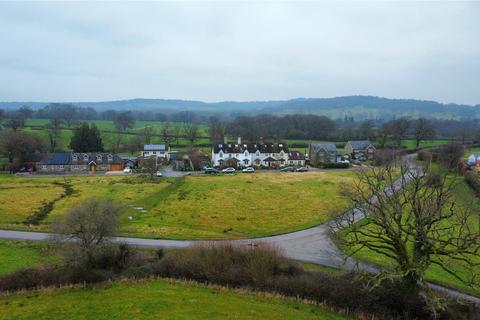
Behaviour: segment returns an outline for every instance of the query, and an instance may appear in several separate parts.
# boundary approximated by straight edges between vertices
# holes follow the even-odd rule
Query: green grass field
[[[87,122],[95,124],[101,132],[103,140],[104,146],[107,150],[112,149],[116,139],[114,134],[115,128],[113,121],[107,120],[88,120]],[[122,143],[126,142],[134,137],[134,134],[140,133],[145,126],[153,127],[156,135],[160,135],[161,129],[165,126],[165,122],[155,121],[136,121],[134,127],[128,130],[122,137]],[[309,143],[333,143],[337,145],[338,152],[344,152],[343,146],[347,141],[327,141],[292,139],[288,139],[284,141],[289,145],[293,145],[290,149],[293,151],[299,151],[303,153],[307,153],[307,147]],[[25,130],[36,134],[45,139],[47,138],[46,132],[41,128],[48,123],[48,119],[29,119],[26,123],[27,127]],[[204,124],[198,124],[199,132],[199,137],[195,143],[198,146],[210,145],[208,130],[208,125]],[[68,151],[70,140],[73,134],[72,128],[61,130],[60,148]],[[432,147],[448,143],[448,140],[436,139],[437,140],[423,141],[419,147]],[[188,142],[185,138],[180,138],[176,141],[171,142],[175,145],[175,150],[182,151],[188,149]],[[402,146],[406,148],[415,148],[415,141],[407,139],[403,141]],[[151,143],[159,144],[163,142],[160,136],[153,136]],[[171,128],[182,126],[182,123],[170,123]],[[236,137],[229,137],[229,141],[236,141]],[[210,153],[210,148],[203,147],[207,153]],[[294,145],[305,145],[300,147]]]
[[[161,280],[152,280],[142,282],[124,281],[89,289],[72,288],[60,289],[50,289],[9,295],[0,297],[0,318],[5,320],[22,319],[94,319],[98,320],[105,319],[221,319],[297,319],[339,320],[348,318],[315,305],[307,304],[290,299],[268,295],[254,294],[249,292],[184,282]]]
[[[28,241],[0,240],[0,274],[12,272],[19,269],[54,263],[59,261],[59,257],[52,246],[45,243],[32,242]]]
[[[432,265],[428,270],[426,274],[426,278],[431,281],[437,283],[461,290],[475,295],[480,296],[480,286],[471,286],[467,285],[439,267],[440,266]],[[354,257],[360,260],[384,267],[389,268],[394,266],[394,261],[385,256],[371,250],[365,248],[356,253]],[[457,200],[460,205],[471,205],[474,200],[475,210],[480,210],[480,200],[476,198],[472,191],[459,176],[459,183],[456,188],[455,193]],[[455,261],[451,261],[450,267],[463,276],[468,276],[471,268]],[[348,253],[352,253],[354,248],[340,244],[343,250]],[[480,277],[480,270],[477,271],[477,277]],[[478,257],[478,262],[480,262],[480,257]]]
[[[341,189],[352,181],[355,174],[350,171],[331,171],[300,173],[257,172],[253,174],[222,175],[218,176],[201,175],[191,176],[179,179],[163,179],[156,183],[150,183],[136,177],[95,176],[56,178],[47,177],[23,178],[4,175],[0,176],[0,227],[10,229],[35,230],[48,230],[50,223],[56,218],[65,214],[72,207],[91,197],[105,197],[114,199],[128,208],[122,218],[121,231],[124,235],[159,238],[184,239],[226,239],[264,236],[293,231],[309,227],[328,220],[330,213],[347,210],[347,201],[341,195]],[[56,199],[53,209],[39,225],[29,225],[24,222],[48,202]],[[65,188],[57,183],[69,183],[75,191],[72,195],[61,198]]]

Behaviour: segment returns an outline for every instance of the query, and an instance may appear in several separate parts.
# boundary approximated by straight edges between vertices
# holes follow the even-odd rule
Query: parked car
[[[125,167],[127,168],[124,168],[123,172],[126,173],[132,173],[132,169],[129,167]]]
[[[155,175],[157,176],[155,177],[162,177],[163,175],[164,174],[160,171],[157,171]]]
[[[249,167],[245,168],[241,171],[244,173],[251,173],[255,172],[255,169],[252,167]]]
[[[216,174],[220,173],[220,171],[214,168],[209,167],[205,167],[207,168],[204,168],[204,173],[207,174]]]
[[[231,174],[229,173],[234,173],[236,172],[235,168],[229,167],[222,170],[223,173]]]
[[[308,170],[308,168],[304,167],[300,167],[295,170],[297,172],[307,172]]]
[[[291,167],[286,167],[281,169],[280,168],[280,172],[294,172],[295,170],[295,168]]]

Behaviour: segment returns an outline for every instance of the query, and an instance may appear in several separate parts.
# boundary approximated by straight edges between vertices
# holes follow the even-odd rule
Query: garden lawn
[[[19,269],[37,266],[56,262],[60,259],[51,245],[44,243],[26,241],[4,240],[0,240],[0,274],[10,273]]]
[[[118,282],[108,286],[85,289],[72,288],[66,289],[50,289],[10,295],[0,297],[0,318],[5,320],[22,319],[94,319],[98,320],[105,319],[193,319],[297,319],[338,320],[347,318],[315,305],[311,305],[284,298],[250,293],[247,292],[197,284],[163,280],[152,280],[140,282]]]
[[[457,289],[480,297],[480,286],[471,286],[467,285],[439,267],[440,266],[433,265],[427,270],[426,278],[430,281]],[[459,177],[459,183],[455,191],[455,195],[459,204],[462,205],[471,205],[473,200],[474,209],[478,212],[480,208],[480,202],[463,180],[463,178]],[[373,251],[366,249],[362,249],[354,255],[355,258],[377,265],[388,268],[394,266],[394,262],[389,258]],[[452,260],[450,267],[460,274],[466,276],[470,274],[470,268]],[[345,252],[349,253],[353,252],[353,248],[344,245],[343,247],[340,240],[340,245]],[[480,269],[476,273],[478,278],[480,276]],[[480,257],[478,257],[477,262],[480,262]]]
[[[155,184],[136,176],[119,177],[101,175],[58,178],[47,177],[27,178],[0,176],[0,228],[11,229],[46,231],[53,220],[66,214],[71,207],[79,205],[91,197],[109,198],[126,207],[121,222],[121,234],[140,237],[182,239],[227,239],[266,236],[298,230],[313,226],[329,219],[331,213],[347,210],[347,202],[341,194],[341,189],[353,180],[354,172],[335,170],[333,171],[298,173],[256,172],[252,174],[218,175],[220,176],[198,175],[178,179],[168,178],[157,179]],[[52,211],[37,225],[25,224],[28,218],[43,207],[50,201],[54,201]],[[61,197],[65,188],[57,183],[69,183],[73,189],[73,194]]]

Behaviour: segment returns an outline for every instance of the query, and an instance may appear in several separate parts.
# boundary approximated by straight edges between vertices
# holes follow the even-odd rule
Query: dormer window
[[[98,162],[99,161],[102,161],[102,155],[101,154],[97,154],[96,158]]]
[[[88,158],[88,154],[83,154],[83,159],[84,161],[88,161],[89,157]]]
[[[78,157],[75,153],[72,158],[72,160],[76,162],[77,160],[78,162]]]
[[[260,156],[260,153],[257,149],[256,156]]]
[[[113,155],[112,154],[108,154],[108,160],[111,161],[113,160]]]

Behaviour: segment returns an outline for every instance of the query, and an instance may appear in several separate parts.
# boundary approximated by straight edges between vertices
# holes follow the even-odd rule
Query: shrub
[[[480,196],[480,179],[479,174],[473,171],[467,171],[464,176],[465,181],[472,189],[477,196]]]
[[[349,167],[349,163],[335,163],[331,162],[333,163],[326,163],[322,165],[322,168],[326,168],[324,169],[331,168],[347,168]]]

